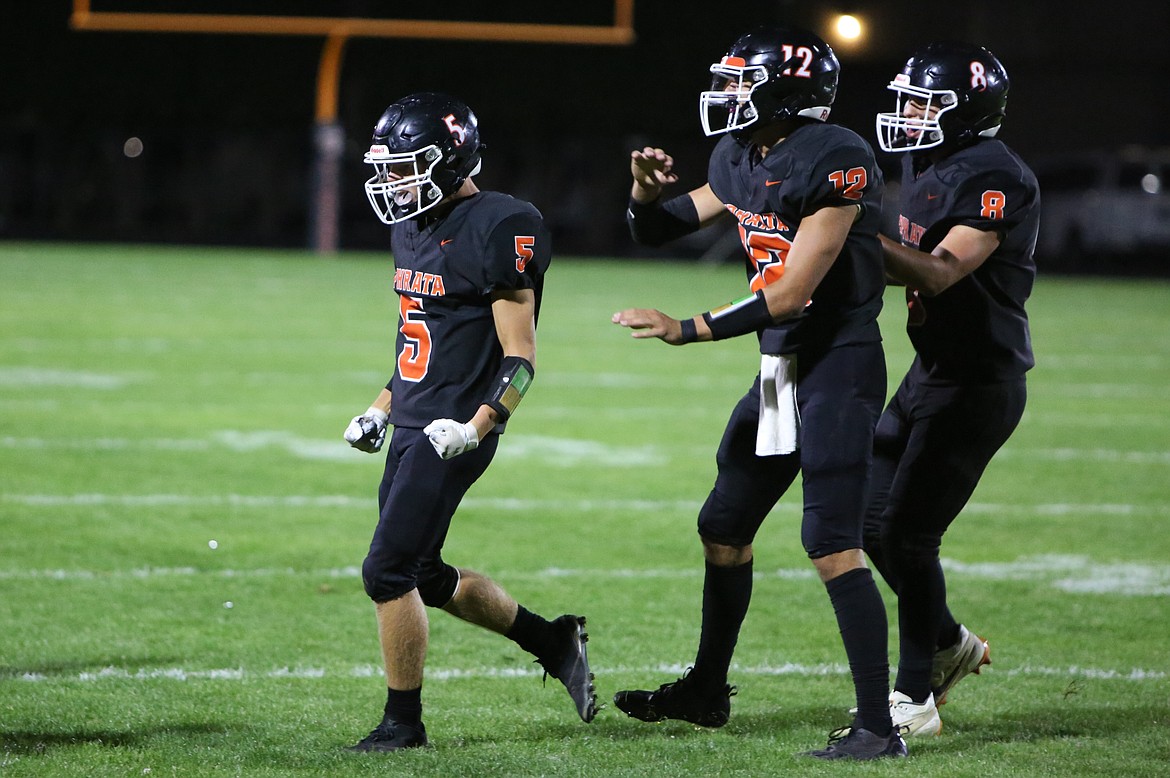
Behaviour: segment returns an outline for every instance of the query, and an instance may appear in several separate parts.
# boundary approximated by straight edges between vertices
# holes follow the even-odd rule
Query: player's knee
[[[712,490],[698,516],[698,531],[705,547],[711,543],[731,547],[751,547],[755,534],[771,506],[736,505],[727,500],[716,490]]]
[[[904,566],[917,566],[934,562],[938,559],[942,536],[937,533],[910,528],[903,528],[891,523],[879,535],[877,541],[883,551],[891,561]]]
[[[743,545],[727,545],[704,537],[702,539],[705,561],[718,567],[737,567],[752,561],[753,557],[753,549],[751,544]]]
[[[802,517],[801,528],[801,540],[803,548],[810,559],[815,560],[843,552],[862,548],[862,535],[860,522],[850,516],[850,508],[846,506],[828,506],[825,510],[806,509]],[[852,515],[856,516],[855,508]]]
[[[383,558],[368,555],[363,563],[362,570],[363,585],[368,596],[376,603],[387,602],[397,599],[418,587],[418,579],[416,573],[408,569],[405,565],[389,563]]]
[[[882,554],[881,534],[880,529],[867,526],[863,528],[862,543],[865,553],[874,558],[880,558]]]
[[[460,581],[460,575],[458,569],[443,562],[439,561],[420,572],[418,578],[418,590],[423,603],[429,607],[440,608],[448,604],[457,592]]]
[[[864,543],[868,549],[869,545],[879,546],[882,532],[885,525],[883,520],[881,511],[869,509],[865,514],[862,525],[862,535]]]

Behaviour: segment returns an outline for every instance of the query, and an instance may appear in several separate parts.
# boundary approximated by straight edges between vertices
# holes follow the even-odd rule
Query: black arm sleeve
[[[636,242],[651,246],[658,246],[699,229],[700,221],[694,202],[688,193],[663,202],[659,198],[649,203],[639,204],[631,199],[626,214],[631,235]]]

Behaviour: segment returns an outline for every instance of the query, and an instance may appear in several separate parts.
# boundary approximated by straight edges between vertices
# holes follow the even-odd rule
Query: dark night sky
[[[625,157],[632,144],[648,139],[674,150],[688,172],[702,178],[710,141],[703,137],[697,121],[697,93],[707,85],[707,70],[738,34],[758,22],[785,21],[821,31],[827,14],[845,8],[869,20],[871,46],[862,52],[836,46],[843,72],[833,119],[873,140],[873,114],[894,104],[885,86],[915,45],[938,38],[973,40],[989,47],[1004,61],[1013,83],[1003,138],[1027,157],[1054,151],[1170,144],[1170,95],[1162,75],[1170,71],[1170,3],[1147,1],[1082,4],[1055,2],[920,3],[906,0],[812,4],[787,0],[725,4],[635,0],[636,44],[623,48],[353,38],[346,47],[340,87],[340,118],[347,140],[346,188],[362,209],[360,155],[371,127],[385,105],[405,93],[429,88],[461,95],[478,113],[491,156],[484,173],[507,166],[499,182],[540,203],[554,200],[579,177],[620,193],[626,178]],[[0,161],[9,172],[0,178],[0,210],[23,195],[17,188],[52,160],[54,144],[62,144],[84,166],[86,153],[136,134],[147,144],[143,159],[165,153],[181,168],[227,132],[270,141],[269,152],[302,171],[311,152],[315,80],[323,41],[307,37],[87,32],[69,30],[67,0],[5,3],[0,13],[0,139]],[[200,10],[283,7],[291,13],[414,17],[395,2],[268,2],[91,0],[96,11],[138,8]],[[492,3],[492,20],[568,21],[548,15],[548,2]],[[433,3],[425,9],[436,18],[465,18],[483,3]],[[608,0],[584,0],[570,7],[588,24],[608,19]],[[286,186],[304,187],[293,174]]]

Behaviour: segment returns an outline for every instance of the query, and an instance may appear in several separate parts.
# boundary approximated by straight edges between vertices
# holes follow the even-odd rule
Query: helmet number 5
[[[400,331],[404,339],[403,346],[397,360],[399,374],[405,380],[412,382],[420,382],[428,372],[432,346],[431,335],[426,323],[422,300],[418,298],[400,295],[400,314],[401,320]]]
[[[443,120],[455,141],[455,146],[461,146],[465,139],[465,128],[457,122],[454,114],[447,114]]]

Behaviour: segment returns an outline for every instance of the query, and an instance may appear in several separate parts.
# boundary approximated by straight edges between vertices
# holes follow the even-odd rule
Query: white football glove
[[[423,430],[438,454],[444,461],[477,448],[479,441],[478,433],[474,425],[470,423],[461,423],[451,419],[436,419],[426,426]]]
[[[385,439],[388,414],[371,406],[364,414],[354,417],[346,428],[343,437],[353,447],[364,452],[375,453],[379,451]]]

